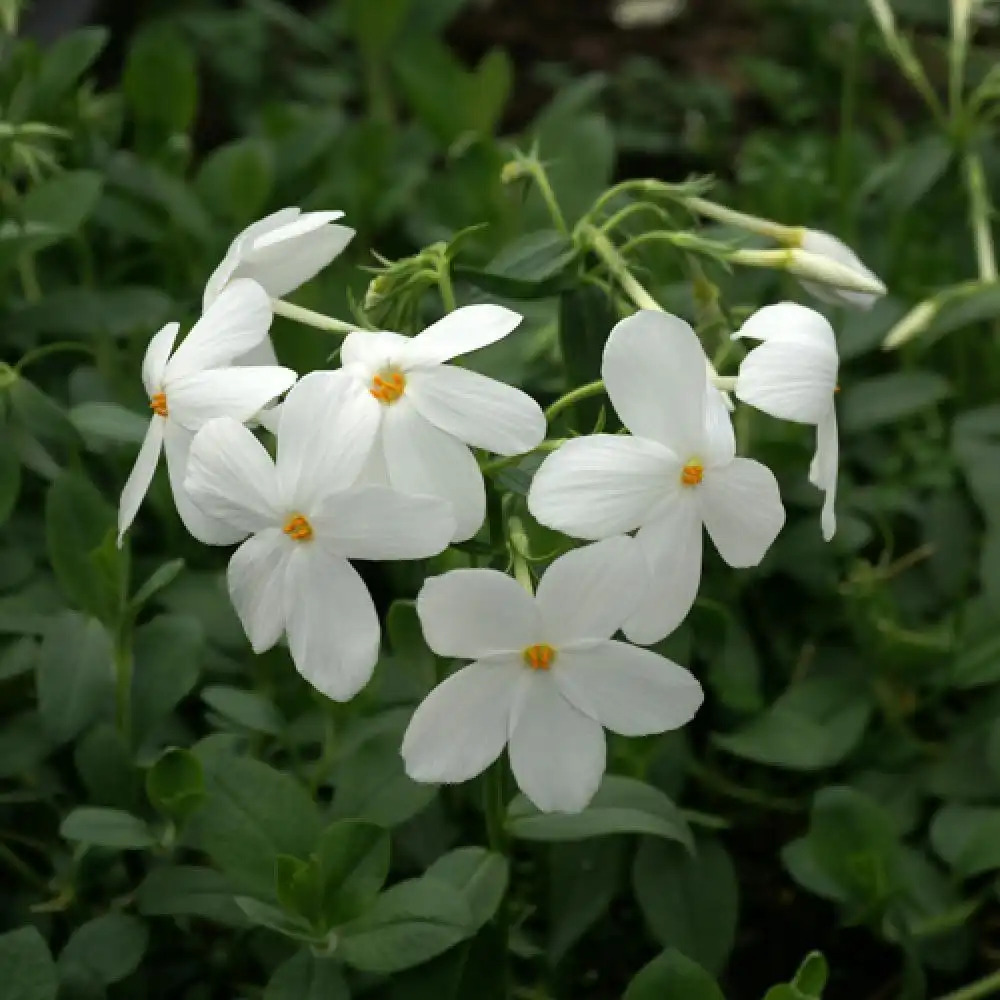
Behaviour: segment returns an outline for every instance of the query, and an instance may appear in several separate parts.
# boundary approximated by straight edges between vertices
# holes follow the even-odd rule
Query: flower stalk
[[[968,191],[970,224],[972,228],[980,281],[988,283],[996,282],[998,276],[995,249],[992,232],[991,219],[993,210],[990,201],[981,158],[976,154],[968,153],[964,161],[966,185]]]
[[[345,334],[357,331],[362,328],[312,310],[299,306],[281,299],[271,299],[274,314],[322,331],[341,334]]]

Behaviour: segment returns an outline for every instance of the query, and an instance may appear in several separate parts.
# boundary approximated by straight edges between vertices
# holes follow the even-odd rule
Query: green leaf
[[[305,948],[279,966],[265,988],[262,1000],[350,1000],[350,993],[337,962],[331,959],[317,957]]]
[[[465,122],[467,129],[481,135],[492,135],[498,126],[512,89],[514,70],[510,56],[502,48],[493,48],[485,54],[471,75],[469,90],[465,105]]]
[[[48,245],[76,232],[96,208],[104,183],[101,174],[89,171],[66,171],[37,185],[28,193],[22,204],[22,210],[27,221],[36,225],[50,228],[54,233],[40,245]]]
[[[105,48],[109,37],[109,31],[100,25],[80,29],[64,36],[53,43],[45,53],[35,84],[34,103],[38,109],[49,111],[55,103],[67,96]]]
[[[73,425],[87,442],[106,442],[130,444],[141,444],[149,427],[149,418],[114,402],[90,402],[78,405],[70,410],[68,416]]]
[[[545,813],[538,811],[523,794],[517,796],[508,807],[506,826],[511,835],[520,839],[543,841],[575,840],[612,834],[629,833],[645,834],[677,841],[689,849],[693,848],[690,830],[676,806],[663,792],[638,780],[614,775],[606,775],[589,806],[582,812],[575,814]]]
[[[738,918],[738,885],[733,864],[725,848],[715,839],[699,840],[694,856],[677,845],[661,840],[643,839],[636,854],[632,874],[633,891],[653,938],[665,947],[673,947],[711,972],[718,973],[723,969],[734,944]]]
[[[273,703],[257,693],[227,686],[215,685],[204,688],[201,694],[202,700],[227,720],[249,731],[276,735],[283,730],[285,723],[279,711]]]
[[[175,559],[164,563],[147,579],[131,598],[129,603],[131,611],[135,614],[156,595],[172,583],[186,565],[183,559]]]
[[[821,1000],[828,978],[828,965],[823,955],[818,952],[812,952],[803,961],[792,982],[772,987],[765,996],[763,1000]]]
[[[519,237],[507,245],[481,270],[457,264],[453,269],[454,276],[469,282],[493,295],[523,299],[543,298],[557,293],[566,283],[570,270],[578,258],[578,250],[568,237],[554,230],[539,230]]]
[[[153,23],[145,27],[135,36],[129,51],[123,74],[123,89],[126,101],[139,122],[164,135],[187,131],[194,122],[198,94],[196,65],[190,47],[172,26],[162,23]]]
[[[603,289],[590,284],[584,284],[562,293],[559,302],[559,346],[567,380],[566,389],[600,380],[604,346],[610,331],[618,319],[614,306]],[[596,426],[602,412],[608,408],[607,400],[602,395],[580,402],[563,414],[562,420],[575,430],[588,433]]]
[[[949,803],[937,812],[931,824],[930,833],[931,842],[938,855],[947,862],[959,877],[967,878],[992,870],[1000,869],[1000,808],[988,806],[972,806],[959,803]]]
[[[641,969],[630,983],[622,1000],[667,1000],[672,997],[681,1000],[726,1000],[714,979],[702,968],[676,950],[671,949],[664,952]]]
[[[75,612],[66,611],[50,619],[39,651],[37,681],[39,709],[46,731],[55,742],[62,743],[69,741],[99,720],[112,718],[114,709],[114,658],[112,642],[108,632],[98,621]]]
[[[244,927],[248,924],[245,914],[235,903],[231,887],[223,875],[211,869],[191,866],[156,867],[149,873],[136,892],[139,912],[146,916],[196,916],[229,926]]]
[[[461,894],[443,883],[427,878],[399,883],[379,896],[372,907],[362,917],[340,928],[338,952],[343,961],[359,970],[387,975],[418,965],[442,953],[473,934],[475,929],[473,917]]]
[[[235,903],[252,924],[266,928],[298,942],[311,943],[316,942],[316,936],[309,923],[300,917],[253,897],[236,896]]]
[[[377,895],[388,874],[390,859],[389,837],[385,830],[375,824],[359,820],[341,820],[329,825],[321,836],[315,853],[322,882],[322,911],[324,919],[330,926],[347,921],[359,915]]]
[[[901,371],[875,377],[847,385],[844,391],[840,412],[840,426],[845,433],[856,433],[895,423],[936,405],[951,394],[951,386],[943,376],[933,372],[905,372]]]
[[[73,932],[59,956],[59,964],[62,969],[75,964],[87,968],[103,985],[111,985],[124,979],[137,969],[148,946],[149,933],[146,924],[135,917],[113,912],[84,923]]]
[[[202,201],[226,221],[237,225],[247,223],[260,215],[267,201],[274,183],[274,170],[270,148],[262,140],[246,138],[233,141],[214,150],[204,161],[196,180],[196,186]]]
[[[376,58],[386,53],[411,5],[412,0],[383,0],[374,4],[364,0],[345,0],[347,23],[352,35],[366,52],[366,58]]]
[[[27,378],[20,376],[8,390],[8,395],[14,414],[21,425],[44,442],[58,446],[65,451],[76,447],[80,442],[79,436],[62,407],[40,390]]]
[[[971,292],[964,292],[959,296],[945,303],[929,325],[923,336],[927,340],[936,339],[954,331],[992,320],[1000,316],[1000,287],[992,283],[983,286]]]
[[[56,1000],[58,985],[56,968],[46,943],[36,928],[27,926],[0,935],[0,980],[3,984],[4,1000]]]
[[[184,749],[173,748],[163,751],[146,774],[146,789],[150,803],[163,815],[176,821],[183,821],[200,805],[205,795],[205,784],[204,771],[200,760],[191,752]]]
[[[282,909],[294,918],[301,918],[307,926],[315,926],[319,915],[321,900],[321,881],[318,864],[314,858],[306,861],[286,855],[279,855],[275,862],[274,888],[276,897]]]
[[[452,851],[437,859],[426,871],[424,877],[442,882],[461,894],[471,913],[474,929],[478,930],[490,920],[497,911],[507,890],[509,875],[507,859],[503,856],[482,847],[464,847]]]
[[[149,738],[197,683],[205,641],[203,630],[197,618],[186,615],[162,615],[136,629],[133,637],[132,728],[138,738]]]
[[[21,464],[9,432],[5,427],[0,426],[0,527],[6,522],[15,508],[20,491],[21,481]]]
[[[66,839],[100,847],[123,850],[148,848],[155,844],[156,840],[145,821],[122,810],[94,807],[80,807],[71,811],[64,819],[60,827],[60,834]]]

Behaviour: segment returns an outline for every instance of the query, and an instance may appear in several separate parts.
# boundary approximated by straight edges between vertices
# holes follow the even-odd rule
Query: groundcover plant
[[[992,31],[987,4],[955,0],[914,39],[885,0],[834,13],[748,3],[759,17],[810,40],[794,61],[747,63],[782,132],[747,136],[729,186],[707,174],[613,175],[614,150],[634,151],[664,131],[629,94],[637,84],[707,118],[712,101],[672,90],[648,63],[565,83],[528,127],[496,138],[513,79],[509,57],[494,49],[468,70],[441,40],[462,2],[344,0],[307,14],[268,0],[232,9],[200,4],[141,25],[130,39],[119,86],[97,86],[95,72],[119,72],[104,28],[82,28],[44,49],[18,36],[21,4],[0,0],[0,280],[4,289],[0,408],[0,999],[563,999],[794,1000],[847,997],[971,1000],[1000,992],[994,947],[1000,843],[998,294],[989,188],[997,173],[998,74],[973,40]],[[817,161],[789,96],[807,85],[840,39],[837,144]],[[865,59],[901,88],[919,135],[865,131]],[[191,143],[198,109],[240,136],[203,155]]]

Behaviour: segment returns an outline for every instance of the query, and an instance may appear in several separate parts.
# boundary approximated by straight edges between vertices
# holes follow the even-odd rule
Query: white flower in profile
[[[492,764],[507,745],[513,774],[521,790],[542,811],[580,812],[596,792],[605,769],[605,729],[628,736],[641,736],[679,728],[691,719],[704,699],[700,684],[687,670],[655,653],[610,638],[639,602],[647,582],[644,560],[635,540],[621,536],[566,553],[549,565],[534,597],[509,576],[489,569],[456,570],[428,580],[418,595],[417,610],[428,645],[439,655],[475,660],[437,686],[416,710],[403,739],[402,752],[407,773],[417,782],[454,783],[471,779]]]
[[[168,323],[151,339],[142,366],[142,379],[153,415],[135,464],[122,491],[118,515],[118,544],[132,523],[150,485],[162,449],[166,454],[167,469],[177,510],[188,531],[201,542],[223,544],[236,540],[231,528],[208,517],[192,503],[182,487],[188,453],[194,432],[212,417],[227,416],[243,422],[295,383],[296,373],[278,366],[232,367],[235,358],[258,346],[266,337],[272,318],[270,299],[258,283],[241,279],[229,285],[203,314],[176,350],[171,354],[180,324]]]
[[[308,374],[289,394],[281,410],[275,462],[249,429],[236,421],[223,418],[209,422],[196,434],[189,459],[186,488],[207,514],[231,526],[237,537],[245,539],[230,560],[227,574],[230,597],[255,652],[271,648],[285,633],[296,668],[308,682],[333,700],[348,701],[368,682],[376,663],[380,637],[379,622],[371,596],[349,559],[382,560],[426,558],[446,548],[455,527],[449,506],[436,498],[403,495],[382,486],[351,486],[365,455],[327,430],[337,425],[331,417],[342,401],[321,378]]]
[[[805,229],[796,231],[799,235],[799,246],[805,251],[831,260],[846,267],[884,289],[883,283],[869,268],[865,266],[854,251],[841,240],[831,234],[818,230]],[[809,293],[824,302],[839,305],[847,305],[866,310],[871,308],[882,295],[838,288],[832,285],[802,280],[801,284]]]
[[[761,340],[742,360],[734,392],[737,398],[777,418],[817,426],[817,447],[809,471],[810,481],[825,493],[821,520],[824,539],[831,540],[836,530],[835,503],[838,472],[839,447],[834,395],[837,389],[839,359],[834,332],[829,322],[818,312],[798,304],[786,302],[762,308],[749,317],[734,337]]]
[[[364,475],[367,481],[386,483],[403,493],[435,495],[451,502],[456,516],[455,542],[467,539],[477,532],[485,517],[485,490],[482,474],[469,445],[503,455],[517,455],[531,450],[543,440],[547,426],[540,406],[524,392],[471,370],[444,364],[455,357],[499,341],[513,331],[522,317],[501,306],[483,304],[460,307],[413,338],[390,332],[353,332],[343,341],[341,369],[323,374],[331,386],[344,383],[339,433],[365,444],[369,459]]]
[[[578,538],[599,539],[638,529],[636,538],[651,570],[651,582],[637,610],[624,622],[623,631],[630,640],[644,644],[656,643],[676,628],[691,609],[701,580],[703,526],[726,562],[735,568],[759,564],[785,521],[776,478],[763,464],[736,456],[732,425],[718,394],[707,385],[704,352],[692,328],[677,316],[644,310],[619,323],[611,332],[604,351],[602,373],[609,399],[632,436],[600,434],[572,439],[543,461],[534,478],[528,496],[529,511],[543,524]]]

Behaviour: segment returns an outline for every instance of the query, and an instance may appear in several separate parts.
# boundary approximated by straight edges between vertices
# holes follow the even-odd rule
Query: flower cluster
[[[515,579],[496,569],[458,568],[423,583],[416,606],[427,644],[439,656],[473,661],[440,684],[416,710],[401,745],[406,770],[418,782],[460,782],[483,772],[506,748],[520,788],[542,810],[580,811],[594,795],[605,767],[605,729],[628,736],[665,732],[689,722],[703,700],[702,688],[689,671],[647,648],[676,630],[694,604],[701,576],[703,528],[730,567],[758,565],[783,526],[785,514],[775,476],[760,462],[738,456],[726,391],[773,416],[817,426],[818,441],[809,479],[824,492],[822,534],[833,537],[837,465],[836,392],[838,359],[833,331],[822,315],[785,302],[759,310],[732,336],[760,342],[747,353],[735,378],[717,380],[694,330],[677,316],[646,309],[623,320],[610,332],[603,355],[602,384],[627,433],[594,433],[551,446],[531,484],[527,507],[541,524],[590,543],[553,559],[533,590],[528,572]],[[337,222],[343,213],[284,209],[240,233],[205,288],[202,316],[177,348],[178,324],[169,324],[151,339],[141,373],[153,417],[121,499],[118,542],[133,522],[163,451],[178,513],[193,536],[210,545],[236,545],[227,573],[230,597],[255,652],[286,639],[294,665],[307,681],[332,700],[347,701],[366,686],[379,656],[380,628],[373,600],[351,560],[421,560],[478,534],[486,516],[486,487],[476,450],[513,457],[538,449],[547,433],[540,405],[518,389],[448,362],[513,334],[522,317],[498,305],[476,304],[454,310],[416,336],[354,329],[343,342],[340,368],[298,375],[277,363],[267,337],[277,300],[309,279],[341,252],[354,233]]]

